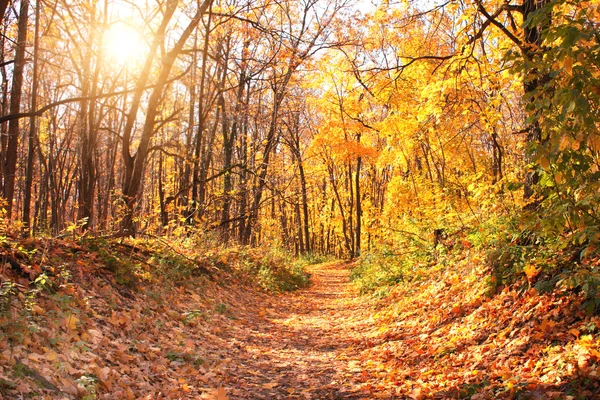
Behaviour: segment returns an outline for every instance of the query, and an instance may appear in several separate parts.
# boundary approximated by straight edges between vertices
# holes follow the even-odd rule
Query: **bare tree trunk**
[[[98,36],[96,32],[96,10],[92,9],[90,20],[91,32],[90,45],[87,51],[88,55],[83,69],[82,90],[84,96],[90,96],[91,100],[83,101],[81,105],[82,128],[80,133],[81,137],[79,190],[78,219],[82,221],[82,229],[87,229],[94,226],[94,205],[97,180],[96,154],[97,150],[97,132],[98,128],[97,117],[97,104],[95,98],[98,93],[98,83],[101,66],[102,54],[102,46],[97,46],[101,49],[92,74],[91,67],[94,51],[94,46],[98,40]],[[101,32],[105,29],[105,23],[102,21]],[[105,1],[104,15],[108,5]]]
[[[0,0],[0,23],[4,19],[9,0]]]
[[[29,0],[22,0],[21,3],[18,25],[18,36],[16,46],[12,87],[9,114],[20,114],[24,67],[26,61],[25,56],[27,44],[28,15],[29,9]],[[19,119],[13,119],[9,121],[7,145],[4,162],[3,191],[3,196],[6,202],[6,216],[10,219],[12,215],[13,197],[14,197],[17,156],[20,132],[19,125]]]
[[[534,56],[533,52],[542,47],[542,30],[550,23],[546,21],[544,26],[526,26],[523,33],[526,45],[524,52],[524,56],[529,60]],[[542,76],[534,69],[530,74],[525,74],[524,91],[524,98],[530,103],[535,102],[534,96],[539,89],[550,78],[546,75]],[[525,176],[523,197],[526,202],[530,201],[535,192],[535,188],[539,181],[539,171],[537,167],[532,170],[527,172]],[[527,131],[526,142],[530,146],[542,143],[542,132],[537,116],[534,122],[529,125]],[[523,11],[523,20],[527,21],[530,15],[536,12],[545,5],[546,1],[524,0],[521,8]],[[527,205],[530,207],[537,208],[537,200]],[[529,162],[533,159],[533,153],[526,155]]]
[[[296,198],[294,206],[294,211],[295,211],[297,231],[298,243],[298,254],[306,254],[306,249],[305,245],[307,241],[307,238],[303,238],[303,234],[302,219],[300,211],[300,205]]]
[[[204,0],[197,10],[196,14],[189,23],[171,50],[163,57],[161,69],[155,85],[149,98],[146,112],[146,116],[136,153],[132,156],[129,148],[133,126],[147,77],[141,78],[136,89],[137,101],[132,107],[136,110],[129,115],[124,135],[125,174],[123,187],[122,191],[126,206],[125,214],[122,223],[122,233],[135,236],[135,229],[133,218],[137,208],[142,185],[142,179],[150,144],[155,132],[155,122],[161,98],[175,60],[182,50],[185,43],[201,19],[205,11],[213,0]],[[162,33],[157,34],[153,45],[154,53],[159,45],[167,25],[175,11],[178,1],[169,1],[167,8],[168,10],[161,26]],[[149,70],[152,63],[153,53],[146,65]]]
[[[192,172],[192,166],[196,163],[191,159],[194,155],[193,143],[195,116],[196,94],[196,74],[197,54],[195,51],[192,56],[191,67],[192,71],[191,74],[190,95],[188,121],[188,126],[185,146],[185,156],[182,175],[179,188],[180,198],[176,204],[181,207],[182,217],[187,221],[189,215],[190,197],[190,189],[192,184],[191,180]],[[196,32],[194,39],[194,48],[196,48],[198,36]]]
[[[23,216],[23,234],[28,237],[31,233],[31,200],[32,194],[33,172],[34,167],[37,142],[37,134],[36,117],[32,114],[30,121],[28,143],[28,152],[24,193]],[[39,30],[40,4],[36,2],[35,17],[34,42],[33,56],[33,70],[31,96],[31,110],[37,110],[38,77],[38,66],[39,61],[38,57],[39,47]]]
[[[503,178],[503,168],[502,164],[503,160],[503,151],[501,146],[498,141],[498,136],[496,132],[493,132],[491,136],[492,140],[492,167],[493,179],[492,183],[495,184]]]
[[[355,189],[356,197],[355,201],[356,205],[356,216],[355,239],[355,247],[354,256],[356,257],[360,256],[361,250],[361,233],[362,213],[361,198],[360,181],[360,177],[362,162],[362,157],[357,157],[357,162],[355,178]],[[360,143],[361,137],[360,132],[357,136],[357,142]]]
[[[160,210],[160,216],[161,224],[163,228],[167,227],[169,223],[169,217],[167,209],[167,205],[165,199],[165,193],[163,181],[163,174],[164,176],[163,167],[163,156],[162,152],[159,156],[158,165],[158,190]]]
[[[200,186],[205,184],[201,178],[203,166],[207,157],[206,152],[202,151],[204,147],[206,124],[206,114],[204,107],[205,88],[207,79],[207,65],[209,57],[209,41],[211,29],[212,17],[212,7],[209,7],[207,24],[205,24],[203,49],[202,52],[202,66],[200,78],[200,86],[198,95],[199,99],[198,104],[198,125],[195,143],[193,163],[192,182],[191,184],[192,188],[190,207],[188,208],[187,223],[191,224],[195,215],[199,213],[204,201],[204,188]]]
[[[307,188],[306,179],[303,162],[300,159],[299,164],[299,173],[300,177],[301,189],[302,209],[303,213],[302,224],[304,232],[305,242],[305,252],[310,253],[312,249],[310,235],[310,231],[309,227],[310,223],[309,219],[308,200]]]

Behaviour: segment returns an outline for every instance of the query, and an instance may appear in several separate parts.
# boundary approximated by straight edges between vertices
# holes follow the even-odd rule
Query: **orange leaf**
[[[279,384],[278,382],[269,382],[271,383],[263,384],[262,387],[268,389],[272,389],[280,385]]]
[[[73,314],[68,314],[70,315],[66,317],[64,323],[65,327],[69,330],[75,330],[77,329],[77,325],[79,321]]]
[[[527,264],[523,269],[523,271],[526,275],[528,280],[534,279],[540,272],[542,271],[535,266],[536,265],[531,264]]]

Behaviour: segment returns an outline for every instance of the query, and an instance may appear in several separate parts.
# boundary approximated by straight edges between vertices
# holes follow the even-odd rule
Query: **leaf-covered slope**
[[[589,315],[582,311],[580,298],[572,293],[562,292],[539,294],[535,290],[514,286],[505,287],[499,293],[489,296],[489,271],[477,254],[467,253],[466,258],[444,269],[436,265],[425,271],[417,271],[411,282],[396,286],[384,301],[384,308],[375,315],[375,324],[380,327],[381,334],[376,341],[367,344],[362,356],[364,368],[370,371],[370,379],[364,384],[372,387],[395,385],[394,395],[409,398],[470,398],[474,399],[523,398],[541,399],[556,398],[588,399],[600,396],[600,388],[598,384],[600,353],[599,317]]]
[[[363,296],[347,281],[352,265],[341,263],[321,264],[310,268],[313,285],[290,295],[273,295],[248,282],[264,272],[251,268],[253,256],[231,249],[197,255],[133,244],[81,245],[59,240],[34,240],[6,245],[2,249],[0,372],[0,394],[6,398],[70,399],[133,399],[144,398],[181,399],[367,398],[436,399],[457,398],[588,399],[600,396],[598,382],[600,354],[598,329],[600,318],[581,311],[581,298],[569,291],[540,294],[531,289],[507,286],[489,297],[488,272],[476,250],[467,250],[451,267],[433,263],[429,269],[415,269],[411,278],[393,288],[385,298]]]
[[[271,296],[256,281],[273,289],[300,285],[293,272],[281,272],[285,267],[269,265],[275,259],[264,253],[228,249],[198,254],[179,252],[163,244],[158,246],[96,242],[86,245],[57,240],[31,240],[22,242],[5,242],[0,254],[3,267],[1,272],[0,357],[0,396],[48,399],[68,398],[101,399],[137,399],[149,395],[153,398],[195,398],[226,399],[225,385],[231,377],[227,365],[244,363],[243,359],[233,360],[230,352],[243,346],[230,336],[239,337],[251,320],[262,318],[259,310],[267,309]]]

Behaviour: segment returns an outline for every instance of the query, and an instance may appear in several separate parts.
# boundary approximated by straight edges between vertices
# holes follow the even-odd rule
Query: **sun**
[[[146,50],[147,45],[138,31],[131,26],[121,22],[112,24],[105,32],[103,39],[103,45],[105,56],[112,62],[123,64],[135,63],[141,60]]]

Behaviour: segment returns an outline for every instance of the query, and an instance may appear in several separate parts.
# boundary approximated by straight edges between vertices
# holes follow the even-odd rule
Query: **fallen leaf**
[[[268,384],[263,384],[262,387],[266,389],[272,389],[280,385],[278,384],[280,383],[273,381],[275,382],[266,383]]]
[[[65,319],[64,323],[65,327],[69,330],[75,330],[77,329],[77,325],[79,321],[79,319],[72,314],[69,314]]]

